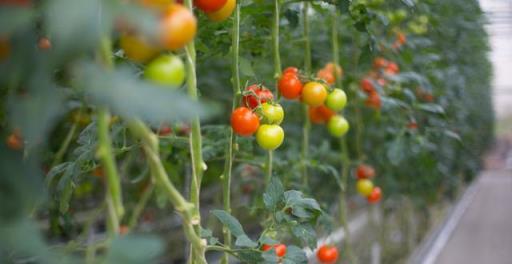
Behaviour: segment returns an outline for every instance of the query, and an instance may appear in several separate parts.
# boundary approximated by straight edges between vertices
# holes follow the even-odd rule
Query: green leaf
[[[239,60],[240,66],[240,70],[243,75],[250,77],[255,76],[255,73],[253,69],[249,60],[243,57],[240,57]]]
[[[400,137],[399,137],[393,141],[387,151],[387,156],[392,165],[397,165],[404,159],[407,152],[406,153],[406,148],[404,140]]]
[[[223,210],[214,210],[210,212],[221,221],[223,225],[227,227],[230,230],[231,234],[237,237],[244,235],[246,235],[239,221],[230,214]]]
[[[207,229],[201,227],[200,233],[201,237],[202,238],[207,239],[209,245],[215,245],[219,243],[219,239],[213,236],[213,232],[211,230]]]
[[[131,234],[125,236],[116,238],[112,243],[106,259],[106,263],[112,264],[125,263],[123,264],[156,263],[158,258],[163,252],[164,247],[162,241],[158,238],[154,236],[144,235],[129,235]]]
[[[273,177],[263,196],[264,203],[266,208],[269,210],[275,210],[278,204],[283,200],[284,196],[284,190],[283,186],[281,182],[277,177]]]
[[[307,264],[308,262],[307,257],[304,251],[298,247],[292,245],[287,247],[287,252],[283,260],[283,264]]]
[[[258,243],[257,243],[250,239],[247,235],[243,234],[236,237],[235,245],[238,247],[253,248],[254,248],[258,246]]]
[[[315,247],[317,242],[316,237],[316,233],[312,226],[307,224],[300,224],[302,225],[297,225],[292,227],[292,234],[297,238],[305,242],[309,247],[313,248]]]
[[[264,260],[262,256],[261,252],[251,249],[249,250],[242,250],[238,251],[238,256],[241,263],[250,263],[248,264],[262,263]]]
[[[443,132],[445,135],[458,141],[461,142],[462,140],[459,134],[456,133],[450,130],[444,130]]]
[[[439,114],[444,114],[445,112],[442,106],[441,106],[437,104],[429,103],[425,103],[423,104],[419,104],[417,105],[418,109],[428,112]]]

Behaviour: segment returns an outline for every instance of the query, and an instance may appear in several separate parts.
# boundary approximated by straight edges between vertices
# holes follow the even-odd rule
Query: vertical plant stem
[[[267,187],[269,183],[270,183],[272,175],[273,159],[273,151],[269,150],[267,154],[265,165],[265,183]]]
[[[55,158],[51,166],[51,168],[52,168],[61,163],[64,156],[69,147],[70,144],[75,134],[78,127],[78,123],[73,123],[61,146],[55,156]]]
[[[281,74],[281,70],[282,64],[281,66],[280,49],[279,31],[280,25],[280,0],[275,0],[274,3],[273,21],[272,32],[273,51],[274,67],[274,77],[276,80],[276,92],[278,95],[279,91],[277,88],[277,81],[279,78]]]
[[[304,104],[302,105],[304,118],[303,129],[303,136],[301,154],[302,176],[303,183],[304,187],[308,187],[308,174],[307,163],[309,148],[309,135],[311,127],[311,121],[310,123],[309,113],[307,105]],[[303,29],[305,46],[304,67],[304,71],[308,78],[312,71],[311,67],[312,63],[311,58],[311,47],[309,33],[310,30],[308,13],[309,11],[310,3],[306,1],[303,4]]]
[[[131,231],[137,224],[138,220],[146,205],[152,195],[154,190],[154,186],[153,183],[149,183],[151,184],[145,188],[131,215],[128,223],[128,227]]]
[[[241,92],[240,84],[239,61],[239,38],[240,16],[240,1],[237,1],[234,16],[232,32],[232,45],[231,49],[232,55],[232,80],[233,95],[232,110],[233,110],[237,107],[238,99]],[[236,137],[232,129],[230,129],[228,137],[228,144],[226,148],[225,156],[226,156],[224,168],[224,172],[222,176],[223,182],[223,207],[226,212],[231,213],[231,181],[232,169],[236,144]],[[223,227],[224,243],[227,247],[231,247],[231,234],[228,228]],[[229,255],[226,251],[221,260],[221,264],[229,264]]]
[[[203,160],[202,155],[202,145],[200,121],[197,115],[192,122],[192,127],[190,137],[190,145],[192,165],[192,180],[190,194],[190,199],[194,206],[194,217],[200,224],[200,190],[203,173],[206,169],[206,165]],[[194,41],[191,41],[186,47],[186,57],[187,79],[187,90],[190,97],[194,100],[198,99],[196,72],[196,54]],[[195,263],[196,259],[204,259],[205,249],[202,247],[198,248],[193,244],[191,244],[192,260],[191,258],[192,263]],[[185,5],[192,11],[192,0],[186,0]],[[195,230],[196,234],[200,234],[200,225],[195,225]]]

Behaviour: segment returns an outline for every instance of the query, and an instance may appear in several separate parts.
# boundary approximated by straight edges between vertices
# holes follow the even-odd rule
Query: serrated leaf
[[[310,225],[306,224],[301,224],[292,227],[292,234],[297,238],[305,242],[309,247],[313,248],[315,247],[317,242],[316,237],[316,233],[315,231]]]
[[[231,234],[237,237],[244,235],[246,235],[239,221],[230,214],[223,210],[214,210],[210,212],[214,215],[214,216],[218,218],[220,222],[230,230]]]
[[[283,260],[283,264],[307,264],[308,260],[306,255],[304,251],[298,247],[293,245],[287,247],[287,252]]]
[[[257,243],[250,239],[247,235],[244,234],[242,235],[237,236],[235,243],[235,244],[237,247],[254,248],[258,246],[258,243]]]
[[[281,182],[277,177],[273,177],[270,182],[269,186],[266,189],[265,193],[263,194],[263,198],[265,206],[268,210],[275,210],[277,206],[282,200],[284,197],[284,188]]]

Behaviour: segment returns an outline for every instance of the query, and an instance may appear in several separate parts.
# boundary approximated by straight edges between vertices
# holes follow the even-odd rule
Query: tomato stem
[[[309,133],[311,128],[311,124],[309,116],[308,106],[304,104],[302,105],[304,118],[303,129],[303,136],[301,154],[302,176],[303,184],[306,189],[308,185],[308,176],[307,161],[309,149]],[[310,4],[311,3],[305,2],[303,4],[303,28],[305,47],[304,67],[305,75],[309,77],[311,73],[311,52],[309,32],[310,30],[308,13]]]

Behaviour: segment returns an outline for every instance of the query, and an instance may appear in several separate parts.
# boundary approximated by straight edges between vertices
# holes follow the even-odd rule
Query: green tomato
[[[373,185],[372,181],[371,181],[367,179],[359,179],[356,184],[356,188],[359,194],[365,197],[367,197],[372,193],[374,185]]]
[[[343,117],[338,115],[331,117],[328,122],[327,127],[330,134],[335,137],[341,137],[347,133],[349,129],[349,124],[347,120]]]
[[[163,55],[158,57],[149,63],[146,68],[144,72],[144,77],[154,83],[160,85],[178,87],[182,85],[185,79],[185,67],[183,62],[178,56],[172,55]]]
[[[265,103],[261,105],[261,111],[263,118],[263,122],[269,124],[277,124],[277,125],[281,124],[284,118],[284,111],[281,105],[278,104],[274,105],[267,103]]]
[[[274,150],[278,148],[282,144],[284,140],[284,130],[278,125],[261,125],[258,130],[256,136],[256,140],[260,147],[266,150]]]
[[[343,90],[339,89],[334,89],[328,96],[326,100],[326,106],[332,110],[335,111],[339,111],[343,109],[346,105],[347,101],[347,97],[346,94]]]

